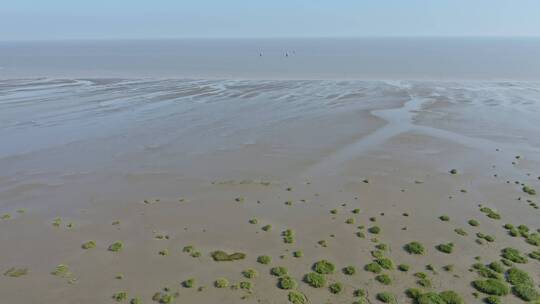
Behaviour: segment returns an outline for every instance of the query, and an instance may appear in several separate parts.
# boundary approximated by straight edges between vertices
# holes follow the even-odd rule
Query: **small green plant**
[[[458,170],[456,169],[452,169],[448,172],[453,175],[454,175],[458,174]]]
[[[354,275],[356,272],[356,268],[353,266],[347,266],[342,269],[343,273],[347,275]]]
[[[71,274],[69,271],[69,266],[68,266],[64,264],[60,264],[50,273],[53,275],[60,277],[66,278],[71,276]]]
[[[457,228],[454,230],[458,235],[463,236],[467,236],[468,234],[464,229],[460,228]]]
[[[442,221],[449,221],[450,219],[448,215],[442,215],[438,218]]]
[[[338,282],[334,283],[329,285],[329,291],[334,294],[338,294],[342,292],[343,290],[343,284]]]
[[[496,219],[501,219],[501,218],[500,214],[499,214],[490,208],[486,207],[482,207],[481,209],[480,207],[480,211],[486,214],[489,218]]]
[[[472,282],[473,287],[479,291],[486,294],[490,295],[503,296],[508,294],[509,293],[509,289],[507,285],[503,282],[499,280],[495,279],[487,279],[485,280],[476,280]]]
[[[536,260],[540,261],[540,251],[531,251],[533,252],[529,253],[529,257]]]
[[[378,258],[374,261],[378,264],[383,268],[389,270],[393,269],[394,268],[392,259],[387,258]]]
[[[282,234],[284,243],[290,244],[294,243],[294,232],[290,229],[288,229],[282,232]]]
[[[118,252],[122,250],[123,248],[123,243],[118,241],[113,243],[108,247],[109,252],[110,251],[113,252]]]
[[[288,274],[288,272],[286,268],[281,266],[277,266],[270,269],[270,272],[272,275],[280,277]]]
[[[414,241],[405,245],[404,248],[409,254],[423,254],[425,253],[425,249],[423,245],[421,243]]]
[[[502,273],[504,272],[504,268],[502,264],[498,262],[495,261],[491,263],[488,266],[490,269],[498,273]]]
[[[515,285],[534,285],[534,282],[527,272],[524,271],[514,267],[509,269],[508,269],[506,273],[506,279],[510,284]]]
[[[512,291],[514,295],[527,302],[536,301],[534,300],[540,299],[540,293],[538,293],[534,287],[535,286],[529,285],[524,284],[522,285],[516,285],[512,287]]]
[[[292,277],[286,275],[279,278],[278,283],[279,288],[287,290],[294,289],[297,287],[297,283],[296,282]]]
[[[113,294],[112,298],[117,302],[121,302],[127,300],[127,292],[123,291],[121,292],[120,292]]]
[[[396,303],[396,299],[394,295],[388,292],[381,292],[376,294],[376,298],[380,301],[384,303]]]
[[[266,232],[271,231],[272,227],[272,225],[266,225],[261,228],[261,229]]]
[[[359,214],[360,213],[360,209],[353,209],[352,212],[354,214]]]
[[[326,283],[326,281],[325,276],[315,272],[310,272],[304,276],[304,282],[313,287],[318,288],[324,287]]]
[[[167,249],[163,249],[163,250],[158,251],[158,254],[162,256],[167,256],[169,255],[169,251]]]
[[[305,295],[297,291],[290,291],[288,294],[288,301],[294,304],[304,304],[308,303],[308,300]]]
[[[348,224],[354,224],[355,222],[354,218],[349,218],[347,219],[346,219],[345,223]]]
[[[490,304],[502,304],[500,297],[491,295],[491,296],[486,297],[484,300],[485,303]]]
[[[377,281],[384,285],[389,285],[393,282],[392,281],[391,277],[386,274],[379,274],[381,275],[377,275],[375,278]]]
[[[257,258],[257,262],[261,264],[267,265],[267,264],[271,263],[271,258],[270,256],[262,255]]]
[[[455,291],[447,290],[448,291],[444,291],[439,294],[445,304],[464,304],[465,302],[461,296],[457,293]]]
[[[399,270],[403,272],[405,272],[409,271],[410,267],[409,265],[405,264],[399,264],[398,267]]]
[[[303,252],[301,251],[295,251],[294,250],[293,255],[295,258],[299,258],[303,257]]]
[[[136,297],[137,298],[132,298],[129,303],[132,304],[142,304],[142,300],[140,298]]]
[[[312,269],[316,272],[322,274],[330,274],[334,272],[335,270],[335,266],[330,262],[326,260],[322,260],[313,264]]]
[[[252,283],[247,281],[243,281],[239,283],[239,285],[240,289],[245,290],[251,290],[252,288]]]
[[[422,278],[417,281],[417,284],[423,287],[427,288],[431,288],[432,286],[431,280],[430,280],[427,278]]]
[[[195,279],[191,278],[186,280],[185,280],[181,283],[183,287],[188,288],[192,288],[195,284]]]
[[[446,303],[439,294],[438,294],[434,292],[428,292],[420,295],[415,301],[419,304],[444,304]]]
[[[369,228],[368,227],[368,232],[372,233],[373,234],[379,234],[381,232],[381,228],[377,226],[373,226]]]
[[[214,260],[219,262],[224,261],[230,261],[241,260],[245,259],[246,255],[246,254],[238,252],[230,254],[220,250],[219,250],[212,252],[211,255]]]
[[[469,225],[470,225],[474,227],[475,227],[479,226],[479,222],[478,221],[474,219],[471,219],[468,221]]]
[[[440,244],[435,247],[441,252],[448,254],[452,253],[454,245],[453,243],[449,243],[445,244]]]
[[[250,279],[256,278],[258,276],[258,272],[254,269],[249,268],[249,269],[244,270],[242,273],[243,276]]]
[[[229,286],[229,281],[225,278],[219,278],[214,281],[214,286],[217,288],[225,288]]]
[[[536,195],[536,190],[533,188],[529,186],[523,186],[522,191],[530,195]]]
[[[250,225],[251,224],[255,224],[253,225],[258,224],[258,220],[255,218],[253,218],[249,220]]]
[[[378,263],[374,262],[365,265],[364,269],[369,272],[375,273],[377,274],[382,272],[382,268]]]
[[[15,278],[23,276],[28,274],[28,268],[17,268],[13,267],[4,272],[4,276]]]
[[[511,261],[515,263],[527,263],[527,258],[521,254],[519,250],[513,248],[507,247],[508,248],[504,248],[501,252],[502,257]]]

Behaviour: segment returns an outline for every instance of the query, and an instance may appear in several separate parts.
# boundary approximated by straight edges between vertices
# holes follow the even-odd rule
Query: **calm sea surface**
[[[45,77],[59,78],[87,77],[154,78],[253,79],[336,79],[433,80],[520,80],[535,81],[540,80],[540,38],[364,38],[360,39],[266,39],[148,40],[25,42],[0,42],[0,79]]]

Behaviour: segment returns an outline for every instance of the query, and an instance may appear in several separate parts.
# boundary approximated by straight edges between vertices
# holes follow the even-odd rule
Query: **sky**
[[[343,37],[386,36],[540,36],[540,0],[266,0],[51,0],[0,0],[0,40],[98,39],[189,38],[265,38],[288,37]]]

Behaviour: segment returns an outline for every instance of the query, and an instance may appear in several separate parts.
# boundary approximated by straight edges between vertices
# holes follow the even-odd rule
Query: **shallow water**
[[[460,80],[540,80],[540,38],[379,38],[345,39],[262,39],[140,40],[10,42],[0,42],[0,78],[66,77],[71,78],[92,77],[96,78],[109,77],[131,78],[136,77],[167,78],[236,79],[333,79]]]

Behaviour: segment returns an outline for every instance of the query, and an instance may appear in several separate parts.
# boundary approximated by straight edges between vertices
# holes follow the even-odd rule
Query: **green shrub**
[[[330,262],[326,260],[322,260],[313,264],[312,269],[316,272],[322,274],[330,274],[334,272],[335,270],[335,266]]]
[[[484,302],[488,304],[502,304],[500,297],[491,295],[493,296],[489,296],[484,299]]]
[[[394,268],[392,260],[388,258],[379,258],[374,261],[381,266],[381,267],[385,269],[390,270]]]
[[[308,300],[305,295],[299,292],[295,291],[290,291],[288,294],[288,301],[294,304],[304,304],[308,303]]]
[[[117,302],[121,302],[127,300],[127,292],[123,291],[121,292],[120,292],[113,294],[112,298]]]
[[[529,186],[525,186],[522,188],[523,192],[524,192],[530,195],[536,195],[536,190],[533,188]]]
[[[381,266],[377,263],[373,262],[374,263],[370,263],[365,266],[364,269],[367,271],[378,274],[378,273],[382,272],[382,270]]]
[[[229,281],[225,278],[219,278],[214,281],[214,286],[217,288],[225,288],[229,286]]]
[[[417,304],[446,304],[445,302],[440,295],[434,292],[426,292],[428,293],[421,294],[416,300]]]
[[[534,283],[533,279],[529,276],[527,272],[524,271],[517,268],[511,268],[507,270],[506,275],[506,279],[510,284],[515,285],[534,285]]]
[[[329,287],[329,291],[334,294],[338,294],[342,292],[343,288],[343,285],[341,283],[337,282],[336,283],[330,284]]]
[[[95,241],[88,241],[86,242],[81,245],[82,249],[86,249],[84,250],[95,248],[96,246],[96,245]]]
[[[516,263],[525,263],[527,262],[527,258],[521,255],[520,251],[516,249],[508,247],[502,250],[502,252],[501,256],[504,257],[504,258]]]
[[[464,229],[460,228],[456,228],[454,231],[459,235],[463,236],[467,236],[468,235],[466,231]]]
[[[240,289],[247,290],[251,290],[252,288],[252,283],[248,281],[241,281],[239,284]]]
[[[279,278],[278,283],[279,288],[287,290],[294,289],[296,288],[297,284],[295,280],[292,277],[288,276],[283,276]]]
[[[251,219],[249,221],[250,224],[257,224],[258,222],[259,221],[255,218]]]
[[[442,215],[438,218],[442,221],[449,221],[450,219],[448,215]]]
[[[474,227],[479,226],[479,222],[478,221],[474,219],[471,219],[468,221],[469,225],[474,226]]]
[[[464,304],[465,302],[461,296],[457,293],[455,291],[447,290],[449,291],[444,291],[439,294],[445,303],[446,304]]]
[[[303,257],[303,252],[301,251],[295,251],[294,250],[293,255],[295,258],[299,258]]]
[[[244,270],[242,273],[243,276],[250,279],[256,278],[258,276],[258,272],[254,269],[249,268],[249,269]]]
[[[261,228],[262,230],[267,232],[271,230],[272,229],[272,225],[266,225]]]
[[[347,275],[354,275],[356,272],[356,268],[353,266],[347,266],[342,269],[343,273]]]
[[[306,274],[304,277],[304,282],[313,287],[318,288],[324,287],[325,283],[326,285],[326,280],[324,276],[320,274],[315,272],[313,272]]]
[[[512,291],[516,296],[523,300],[527,302],[534,301],[540,298],[540,295],[533,286],[524,284],[522,285],[517,285],[513,286]]]
[[[376,298],[380,301],[384,303],[396,303],[396,299],[394,295],[388,292],[381,292],[376,294]]]
[[[503,265],[498,262],[494,261],[488,265],[489,268],[498,273],[502,273],[504,272],[504,268]]]
[[[386,274],[379,274],[381,275],[377,275],[375,278],[377,281],[384,285],[390,285],[392,283],[392,279]]]
[[[440,244],[436,246],[437,249],[442,252],[448,254],[452,253],[454,245],[453,243],[448,243],[446,244]]]
[[[414,241],[405,245],[404,248],[409,254],[423,254],[425,253],[425,249],[423,245],[421,243]]]
[[[476,280],[472,282],[473,288],[474,286],[477,290],[486,294],[492,295],[503,296],[508,294],[509,292],[508,286],[503,282],[499,280],[495,279],[487,279],[485,280]]]
[[[238,252],[230,254],[229,254],[223,251],[219,250],[212,252],[211,255],[215,262],[216,261],[230,261],[241,260],[245,258],[247,256],[243,253]]]
[[[540,261],[540,251],[534,251],[530,253],[529,252],[529,257],[533,259],[538,260]]]
[[[379,234],[381,232],[381,228],[377,226],[373,226],[369,228],[368,227],[368,232],[372,233],[373,234]]]
[[[188,279],[182,282],[181,285],[186,288],[192,288],[195,284],[195,279],[191,278],[192,279]]]
[[[410,268],[410,266],[406,264],[400,264],[399,266],[398,264],[398,269],[403,272],[407,272]]]
[[[424,279],[419,279],[417,282],[417,284],[423,287],[427,288],[431,288],[432,286],[432,284],[430,280],[426,278],[422,278]]]
[[[265,264],[264,265],[271,263],[271,258],[270,256],[262,255],[257,258],[257,262],[261,264]]]
[[[115,242],[108,247],[108,250],[112,252],[117,252],[121,251],[123,247],[123,243],[118,241],[116,242]]]
[[[272,275],[280,277],[284,275],[287,275],[288,273],[287,269],[284,267],[279,266],[271,268],[270,272]]]
[[[420,297],[421,293],[422,294],[421,290],[414,288],[408,288],[405,292],[405,293],[407,296],[408,297],[415,300]]]
[[[28,268],[17,268],[13,267],[4,272],[4,276],[15,278],[23,276],[28,274]]]

